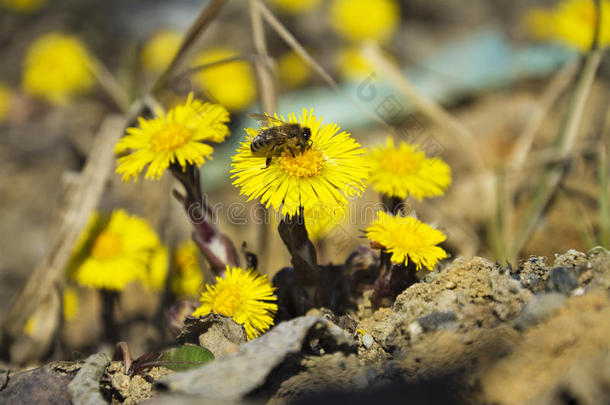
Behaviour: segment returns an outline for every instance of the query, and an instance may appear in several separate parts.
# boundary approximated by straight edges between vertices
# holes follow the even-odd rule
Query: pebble
[[[552,269],[549,274],[545,287],[546,292],[558,292],[563,294],[568,295],[576,288],[578,287],[578,279],[576,275],[574,270],[567,267],[557,267]]]
[[[408,326],[408,330],[412,338],[417,336],[423,333],[423,329],[419,322],[417,321],[413,321],[415,322],[411,322]]]

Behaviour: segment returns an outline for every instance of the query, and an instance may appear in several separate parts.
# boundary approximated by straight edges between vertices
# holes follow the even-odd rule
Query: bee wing
[[[275,126],[285,124],[285,122],[279,119],[270,116],[265,114],[253,113],[248,114],[249,117],[258,121],[259,125],[268,127],[271,126]]]

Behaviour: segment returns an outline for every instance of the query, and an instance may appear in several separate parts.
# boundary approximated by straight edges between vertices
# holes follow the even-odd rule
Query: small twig
[[[130,350],[126,342],[120,341],[115,346],[115,353],[112,360],[122,360],[124,365],[124,374],[128,376],[133,360]]]

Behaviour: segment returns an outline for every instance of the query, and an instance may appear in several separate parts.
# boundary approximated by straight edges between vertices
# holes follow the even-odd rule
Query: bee
[[[297,123],[288,123],[278,119],[262,114],[249,114],[250,117],[257,120],[261,126],[266,126],[267,128],[262,130],[253,138],[250,146],[253,156],[266,156],[266,169],[270,165],[273,157],[279,157],[285,152],[290,152],[293,157],[295,156],[295,151],[301,153],[310,148],[312,144],[310,127],[303,127]]]

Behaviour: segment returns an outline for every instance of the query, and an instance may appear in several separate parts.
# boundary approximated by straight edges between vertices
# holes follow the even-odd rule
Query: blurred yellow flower
[[[141,56],[141,60],[144,67],[151,72],[156,73],[162,72],[169,64],[179,49],[183,35],[173,30],[166,29],[162,29],[153,34],[142,48]]]
[[[343,78],[350,80],[360,80],[365,77],[369,76],[374,73],[374,67],[363,55],[359,47],[357,46],[350,46],[340,49],[338,53],[337,52],[336,62],[339,72]],[[384,52],[384,54],[388,60],[394,63],[396,62],[395,57],[388,52]]]
[[[320,240],[329,235],[334,228],[344,222],[348,213],[347,212],[347,204],[339,204],[331,206],[325,206],[322,204],[304,211],[304,222],[310,240],[315,241]]]
[[[78,290],[73,286],[68,285],[64,288],[63,297],[63,316],[65,321],[69,322],[74,320],[78,314],[79,303]]]
[[[55,32],[44,35],[36,39],[27,50],[23,65],[23,74],[22,85],[25,92],[33,96],[40,97],[54,104],[62,105],[68,103],[75,96],[91,89],[94,84],[94,78],[90,69],[89,57],[83,43],[76,36]]]
[[[232,159],[232,176],[234,185],[240,188],[240,194],[247,195],[249,200],[260,199],[261,203],[271,207],[281,214],[292,216],[298,213],[301,206],[307,211],[319,206],[330,207],[348,203],[345,195],[360,195],[365,188],[364,181],[368,176],[368,166],[364,157],[365,150],[345,131],[339,132],[339,126],[335,124],[322,124],[322,119],[313,115],[313,111],[304,110],[299,118],[292,112],[287,119],[279,117],[282,121],[297,123],[310,129],[312,146],[301,153],[295,151],[295,157],[286,151],[282,156],[273,158],[269,167],[265,168],[267,158],[253,155],[250,148],[251,141],[258,134],[259,130],[251,128],[246,129],[247,136],[238,149],[237,153]]]
[[[178,246],[174,255],[174,271],[171,282],[171,289],[178,297],[195,297],[199,295],[203,288],[203,273],[199,263],[198,254],[199,256],[199,249],[191,239]]]
[[[39,10],[48,2],[45,0],[0,0],[0,5],[6,8],[16,12],[23,13],[31,13]]]
[[[597,18],[597,11],[593,0],[564,0],[549,9],[535,7],[528,10],[524,16],[525,29],[536,39],[547,40],[551,39],[582,51],[587,51],[591,47],[595,34],[595,29]],[[601,0],[601,8],[600,45],[604,47],[610,45],[610,0]]]
[[[24,335],[35,338],[48,333],[53,330],[54,318],[56,318],[49,313],[52,307],[49,301],[44,301],[27,320],[24,326],[23,331]],[[75,287],[68,284],[64,289],[62,296],[62,304],[64,321],[69,322],[74,320],[78,314],[79,300],[77,291]]]
[[[147,287],[154,291],[162,291],[165,286],[166,279],[168,274],[169,264],[168,252],[166,246],[160,245],[152,254],[149,268],[147,281],[146,283]]]
[[[312,72],[311,68],[293,51],[289,51],[280,56],[277,62],[277,69],[280,82],[289,88],[295,88],[304,85],[310,77]]]
[[[417,271],[424,267],[430,270],[442,259],[447,257],[446,251],[436,245],[446,240],[446,236],[440,231],[412,217],[393,216],[380,210],[377,218],[366,230],[366,235],[368,239],[379,244],[392,254],[391,259],[392,263],[403,264],[407,258],[416,265]]]
[[[400,23],[400,16],[401,12],[399,4],[396,0],[333,0],[331,4],[329,14],[330,24],[337,33],[347,40],[358,41],[370,39],[383,42],[389,40],[397,29]]]
[[[451,183],[451,169],[441,158],[428,158],[423,151],[419,150],[418,146],[402,142],[396,147],[392,138],[388,137],[385,144],[372,148],[368,156],[370,168],[370,181],[376,191],[389,197],[398,197],[404,199],[410,195],[418,199],[443,195]]]
[[[224,63],[202,69],[193,74],[193,82],[200,88],[208,93],[211,99],[232,111],[238,111],[247,107],[254,101],[256,94],[256,82],[250,64],[245,61],[240,60]],[[203,52],[194,59],[194,67],[222,61],[239,55],[236,51],[226,48],[215,48]]]
[[[309,11],[318,6],[321,2],[321,0],[270,0],[270,3],[278,9],[288,14],[300,14]]]
[[[104,218],[97,214],[93,215],[87,228],[79,239],[73,258],[69,274],[78,284],[95,288],[119,291],[124,289],[126,285],[134,281],[147,282],[149,278],[148,274],[153,254],[161,246],[158,236],[146,221],[123,210],[115,210],[109,218]]]
[[[173,164],[177,164],[184,170],[187,164],[199,166],[212,157],[213,147],[204,142],[221,143],[230,132],[226,124],[229,120],[229,113],[224,107],[195,99],[192,91],[184,104],[173,107],[165,114],[158,109],[156,118],[147,120],[140,117],[138,121],[140,127],[131,127],[127,129],[127,135],[120,139],[115,148],[115,153],[124,155],[118,158],[116,173],[121,174],[124,181],[137,180],[138,175],[148,166],[145,178],[159,179],[167,168]]]
[[[277,309],[277,304],[269,301],[276,301],[277,297],[273,295],[275,288],[268,280],[266,275],[260,275],[252,269],[247,270],[227,267],[224,278],[216,277],[216,284],[211,286],[208,284],[200,299],[202,305],[193,312],[193,316],[205,316],[211,312],[230,317],[239,324],[243,325],[248,339],[252,339],[267,331],[273,323],[273,317]]]
[[[0,123],[4,121],[7,117],[9,113],[11,108],[12,102],[14,96],[12,90],[7,86],[0,82]]]

